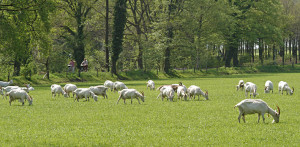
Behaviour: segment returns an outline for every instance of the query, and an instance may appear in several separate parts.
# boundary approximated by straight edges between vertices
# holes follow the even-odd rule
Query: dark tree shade
[[[127,20],[126,15],[126,0],[117,0],[114,9],[114,18],[113,23],[112,42],[112,58],[111,56],[112,61],[112,65],[111,72],[116,75],[117,75],[117,70],[116,65],[117,61],[119,58],[119,56],[123,49],[122,42],[123,44],[123,38],[124,28]]]

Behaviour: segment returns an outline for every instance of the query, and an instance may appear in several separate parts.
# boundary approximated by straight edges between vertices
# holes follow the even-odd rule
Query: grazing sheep
[[[255,84],[251,82],[247,82],[245,85],[245,95],[247,98],[248,94],[249,91],[250,95],[250,99],[252,94],[254,98],[255,97],[257,97],[255,96],[259,94],[257,92],[257,88],[256,84]]]
[[[175,93],[174,89],[170,86],[165,86],[160,89],[160,93],[157,98],[157,100],[160,96],[162,98],[162,102],[163,100],[166,96],[168,100],[173,101],[173,100]]]
[[[29,103],[29,105],[32,105],[32,102],[33,100],[31,96],[29,96],[27,92],[21,89],[12,89],[11,91],[6,94],[8,95],[10,99],[9,98],[9,103],[11,106],[11,102],[18,99],[22,104],[23,106],[24,104],[24,100],[27,99]]]
[[[282,95],[284,90],[285,91],[286,91],[287,94],[292,95],[294,93],[294,89],[292,86],[292,90],[287,83],[288,82],[280,81],[278,85],[279,94],[281,92]]]
[[[239,89],[243,90],[244,88],[244,81],[242,80],[240,80],[238,84],[237,86],[236,84],[237,92]]]
[[[104,86],[111,89],[112,92],[114,88],[114,83],[112,81],[108,80],[106,80],[104,84]]]
[[[1,87],[5,87],[13,83],[13,80],[11,80],[8,82],[0,81],[0,85]]]
[[[155,90],[155,85],[154,81],[150,80],[147,82],[147,90],[149,86],[150,90]]]
[[[128,89],[126,85],[122,82],[116,81],[114,84],[114,91],[120,91],[124,89]]]
[[[7,93],[14,89],[20,89],[26,91],[28,94],[30,90],[29,88],[33,88],[29,86],[31,85],[29,84],[25,84],[26,87],[13,86],[9,86],[2,88],[5,93],[3,95],[3,100],[5,96],[6,99],[7,97],[6,98],[7,94]]]
[[[239,124],[240,122],[241,115],[244,122],[245,124],[245,115],[249,114],[253,114],[258,113],[258,124],[260,119],[260,115],[262,116],[263,120],[264,123],[265,121],[264,114],[267,113],[269,113],[273,118],[274,119],[272,123],[276,122],[277,124],[279,121],[280,113],[280,109],[277,105],[278,111],[278,112],[275,111],[267,105],[267,103],[262,100],[258,99],[246,99],[235,105],[234,109],[236,107],[240,108],[239,109],[239,113],[240,111],[238,118]]]
[[[63,95],[65,96],[63,97],[68,97],[67,93],[65,92],[61,86],[56,84],[52,84],[51,87],[52,96],[54,99],[57,93],[59,97],[60,93]]]
[[[132,103],[133,98],[136,98],[138,101],[140,105],[139,97],[144,103],[144,92],[138,92],[137,90],[133,89],[124,89],[118,92],[120,96],[119,97],[117,103],[118,105],[119,100],[122,98],[124,100],[124,104],[126,104],[125,101],[127,99],[131,99],[131,105]]]
[[[79,99],[84,98],[87,100],[85,101],[89,101],[89,97],[91,97],[95,100],[93,101],[97,101],[98,97],[98,96],[93,93],[90,88],[77,88],[74,92],[76,95],[75,99],[73,100],[76,101],[76,99],[79,103]]]
[[[204,93],[200,88],[200,87],[193,85],[191,85],[187,90],[188,96],[189,94],[190,100],[193,96],[195,100],[195,96],[197,95],[198,96],[198,100],[200,100],[200,96],[199,98],[200,95],[204,96],[207,101],[208,99],[208,91],[207,91]]]
[[[266,80],[264,91],[264,93],[270,93],[271,89],[273,94],[273,84],[269,79],[267,82]]]
[[[67,94],[68,97],[70,97],[70,93],[71,91],[74,99],[75,92],[74,94],[74,92],[77,88],[77,86],[73,84],[66,84],[63,89]]]
[[[170,87],[175,91],[173,92],[177,92],[178,87],[183,85],[182,82],[179,82],[179,84],[163,85],[158,88],[157,89],[157,90],[161,90],[161,89],[166,87]]]
[[[104,86],[100,85],[98,86],[91,86],[90,89],[95,95],[102,95],[104,98],[105,100],[105,97],[108,98],[106,92],[106,91],[108,88]]]
[[[0,95],[4,95],[3,92],[2,86],[0,86]]]
[[[177,90],[177,95],[178,99],[180,99],[184,98],[184,100],[187,100],[187,90],[186,86],[182,85],[183,86],[179,86]]]

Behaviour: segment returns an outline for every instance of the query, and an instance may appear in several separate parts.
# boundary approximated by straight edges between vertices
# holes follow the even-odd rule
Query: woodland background
[[[260,65],[269,65],[280,66],[288,64],[297,64],[300,57],[300,0],[21,0],[0,0],[0,76],[5,75],[8,79],[12,76],[24,76],[29,79],[36,74],[47,74],[47,79],[51,73],[59,73],[66,72],[70,59],[74,59],[78,69],[83,59],[87,58],[89,62],[89,71],[93,70],[105,72],[111,72],[114,76],[124,71],[163,72],[170,75],[175,70],[197,70],[224,67],[246,67]],[[80,76],[79,69],[76,73]]]

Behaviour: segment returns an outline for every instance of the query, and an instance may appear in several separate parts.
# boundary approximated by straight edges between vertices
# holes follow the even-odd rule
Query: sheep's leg
[[[131,105],[132,103],[133,98],[131,96]]]
[[[198,95],[198,101],[200,101],[200,95]]]
[[[124,104],[126,104],[125,100],[127,99],[124,99]]]
[[[117,103],[118,105],[118,103],[121,98],[121,94],[118,99]]]
[[[263,122],[265,123],[264,113],[263,115],[262,113]]]
[[[246,115],[242,114],[242,118],[244,122],[245,123],[246,123],[245,120],[245,116]]]
[[[137,98],[137,99],[139,103],[140,104],[141,104],[139,98]]]
[[[160,93],[157,97],[157,99],[163,94]]]
[[[260,113],[258,113],[258,122],[259,124],[260,117]]]
[[[240,124],[240,119],[242,115],[242,113],[239,113],[238,120]]]

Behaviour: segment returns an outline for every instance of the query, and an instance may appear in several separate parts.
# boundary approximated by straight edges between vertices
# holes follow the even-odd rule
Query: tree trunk
[[[106,63],[105,67],[106,67],[108,73],[110,71],[109,64],[109,39],[108,41],[109,35],[109,0],[106,0],[106,15],[105,22],[106,20],[105,27],[106,28],[105,35],[105,45],[106,59]]]
[[[16,54],[14,64],[14,70],[13,75],[16,76],[20,76],[20,71],[21,61],[20,63],[19,58]]]
[[[46,68],[46,76],[49,81],[50,77],[49,75],[50,73],[49,70],[50,72],[49,65],[49,56],[48,56],[45,64]]]
[[[262,39],[259,39],[259,58],[261,62],[262,65],[263,63],[263,49],[264,51],[263,46]]]

